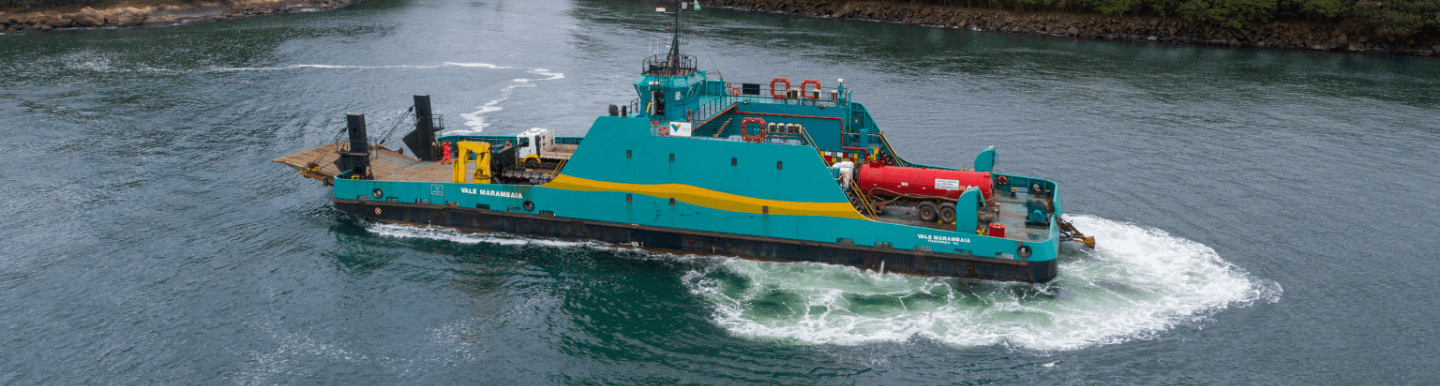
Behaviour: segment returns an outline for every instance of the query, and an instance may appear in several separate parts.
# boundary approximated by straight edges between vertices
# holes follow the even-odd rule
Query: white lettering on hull
[[[471,188],[461,188],[461,192],[466,194],[491,196],[498,197],[518,199],[524,198],[521,194],[516,192],[498,191],[481,189]]]
[[[972,241],[966,237],[948,236],[938,235],[918,234],[919,238],[931,243],[950,245],[956,245],[964,243],[969,243]]]

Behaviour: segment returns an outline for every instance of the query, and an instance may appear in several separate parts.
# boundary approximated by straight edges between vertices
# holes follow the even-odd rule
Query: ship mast
[[[673,23],[670,27],[672,31],[672,40],[669,51],[664,59],[654,56],[646,60],[644,74],[659,76],[687,76],[696,70],[695,58],[681,54],[680,49],[681,12],[683,12],[684,0],[676,0],[675,4],[676,8],[673,14]]]
[[[680,14],[683,10],[683,0],[676,0],[676,9],[674,13],[674,21],[672,27],[672,40],[671,49],[666,59],[667,67],[674,68],[679,68],[680,52],[679,48],[680,24]]]

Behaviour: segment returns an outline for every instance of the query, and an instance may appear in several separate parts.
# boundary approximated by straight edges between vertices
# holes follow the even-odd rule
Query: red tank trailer
[[[991,198],[993,187],[990,172],[959,171],[939,169],[887,166],[879,164],[863,164],[859,170],[858,183],[862,191],[870,195],[887,198],[901,196],[917,199],[943,199],[952,201],[957,200],[968,186],[978,187],[986,201]]]

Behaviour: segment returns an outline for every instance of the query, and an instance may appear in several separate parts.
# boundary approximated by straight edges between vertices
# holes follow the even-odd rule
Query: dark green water
[[[733,81],[843,78],[880,121],[894,145],[915,162],[962,166],[987,145],[998,145],[1002,171],[1053,178],[1066,187],[1067,211],[1101,243],[1098,251],[1066,250],[1059,280],[1045,285],[974,283],[875,274],[847,268],[663,255],[609,246],[346,222],[328,203],[328,189],[268,160],[333,140],[346,112],[367,113],[373,134],[385,134],[416,93],[430,93],[452,132],[513,133],[536,126],[581,135],[608,104],[629,102],[640,62],[662,37],[662,19],[649,4],[581,1],[461,2],[376,0],[350,9],[153,30],[120,30],[0,37],[0,250],[0,384],[669,384],[673,383],[850,384],[1440,384],[1437,216],[1440,212],[1440,60],[1117,44],[706,11],[686,49]]]

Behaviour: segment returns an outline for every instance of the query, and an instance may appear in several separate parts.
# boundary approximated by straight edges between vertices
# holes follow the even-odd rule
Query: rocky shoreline
[[[200,2],[181,5],[123,6],[98,10],[88,7],[75,11],[46,10],[12,14],[0,12],[0,34],[28,33],[99,28],[138,27],[162,27],[194,22],[218,21],[265,15],[286,14],[295,12],[329,10],[357,3],[364,0],[224,0],[212,2]]]
[[[1234,29],[1178,19],[1147,16],[1119,16],[1085,13],[1031,12],[867,0],[710,0],[702,2],[706,6],[744,11],[776,13],[809,17],[868,21],[943,28],[966,28],[998,32],[1165,44],[1201,45],[1388,54],[1412,56],[1440,56],[1440,31],[1427,30],[1402,36],[1371,30],[1352,22],[1328,23],[1297,21],[1280,21]],[[357,3],[365,0],[223,0],[179,5],[123,6],[98,10],[88,7],[72,12],[52,10],[13,14],[0,12],[0,34],[28,33],[80,29],[127,27],[162,27],[194,22],[218,21],[257,16],[333,9]]]
[[[1440,33],[1428,30],[1402,37],[1366,29],[1353,22],[1323,23],[1296,21],[1280,21],[1231,29],[1177,19],[1146,16],[1116,16],[1096,14],[1045,12],[1022,12],[937,5],[878,1],[812,0],[713,0],[702,2],[706,6],[744,11],[777,13],[808,17],[872,21],[906,25],[951,28],[965,28],[1010,33],[1073,37],[1091,39],[1176,44],[1369,53],[1415,56],[1440,56]]]

